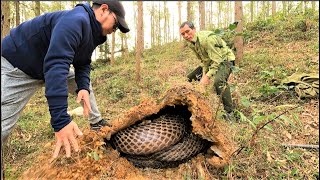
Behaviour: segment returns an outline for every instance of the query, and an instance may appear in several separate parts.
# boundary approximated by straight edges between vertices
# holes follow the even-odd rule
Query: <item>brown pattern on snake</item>
[[[181,140],[185,133],[186,129],[185,124],[176,116],[162,116],[150,122],[141,123],[127,128],[118,132],[112,136],[111,141],[117,149],[119,151],[126,154],[135,155],[148,155],[165,149]]]
[[[209,142],[192,133],[190,127],[186,124],[186,120],[180,116],[175,115],[164,115],[156,119],[139,124],[133,126],[120,131],[111,138],[111,141],[118,151],[122,152],[126,158],[136,166],[144,168],[146,167],[157,168],[161,168],[176,167],[181,163],[185,162],[199,153],[203,152],[210,144]]]

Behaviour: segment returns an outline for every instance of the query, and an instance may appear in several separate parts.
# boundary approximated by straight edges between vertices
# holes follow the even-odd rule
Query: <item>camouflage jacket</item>
[[[235,56],[232,51],[226,44],[226,42],[222,40],[219,36],[215,35],[214,32],[210,31],[199,31],[197,32],[196,32],[192,42],[187,41],[187,46],[191,48],[196,54],[197,56],[201,61],[203,68],[203,73],[210,77],[209,78],[213,77],[216,73],[218,69],[219,64],[224,61],[233,61],[235,60]]]

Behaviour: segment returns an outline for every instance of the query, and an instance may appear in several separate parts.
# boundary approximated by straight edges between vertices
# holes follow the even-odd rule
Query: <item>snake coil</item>
[[[118,132],[111,137],[112,146],[116,148],[120,153],[136,166],[144,168],[145,167],[158,168],[175,167],[207,149],[210,143],[191,132],[190,126],[182,116],[176,115],[168,115],[163,115],[156,119],[146,121],[142,123],[131,126]]]

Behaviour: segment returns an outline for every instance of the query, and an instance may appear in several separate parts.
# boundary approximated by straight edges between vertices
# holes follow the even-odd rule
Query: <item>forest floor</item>
[[[60,173],[80,173],[82,177],[73,177],[77,179],[219,179],[261,179],[265,178],[278,179],[282,178],[291,179],[312,179],[319,178],[319,149],[312,149],[285,147],[282,143],[319,145],[319,98],[299,99],[294,92],[278,89],[272,83],[274,78],[280,80],[296,72],[311,73],[319,73],[319,35],[310,40],[278,41],[274,35],[269,33],[261,33],[256,38],[245,44],[244,57],[230,82],[233,97],[238,111],[241,116],[240,120],[227,122],[220,117],[216,119],[225,123],[226,137],[233,141],[238,147],[245,147],[238,155],[234,156],[228,166],[222,169],[208,168],[204,162],[204,157],[200,155],[176,168],[159,170],[136,168],[124,158],[119,158],[118,152],[109,147],[104,148],[105,156],[97,157],[91,149],[102,144],[81,144],[82,152],[75,155],[70,159],[64,158],[63,154],[55,161],[49,173],[43,170],[43,174],[37,174],[45,179],[51,178]],[[94,64],[94,69],[91,74],[93,87],[100,110],[104,118],[115,119],[120,117],[132,107],[139,105],[145,99],[157,99],[169,89],[177,85],[186,83],[186,75],[199,65],[199,61],[190,50],[184,49],[182,43],[174,42],[163,46],[144,51],[141,67],[141,83],[136,83],[135,78],[135,63],[133,54],[126,58],[117,58],[114,66],[98,62]],[[40,168],[49,169],[48,161],[53,153],[54,145],[54,134],[50,125],[50,116],[44,94],[44,88],[41,88],[32,98],[24,110],[5,148],[4,158],[6,179],[36,179],[36,175],[31,176],[32,172]],[[84,132],[83,143],[95,138],[96,134],[90,131],[88,122],[82,117],[76,116],[72,118]],[[247,145],[258,125],[271,120],[281,113],[285,113],[257,133],[258,134],[253,144]],[[69,110],[75,109],[80,105],[75,102],[75,96],[69,96]],[[83,168],[73,170],[74,164],[82,162]],[[81,159],[88,159],[85,164]]]

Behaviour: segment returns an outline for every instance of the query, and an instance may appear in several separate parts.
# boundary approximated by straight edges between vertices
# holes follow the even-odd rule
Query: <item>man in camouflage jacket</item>
[[[187,46],[192,49],[200,60],[202,64],[202,75],[200,83],[206,85],[210,83],[210,80],[212,80],[217,94],[222,96],[222,100],[224,107],[225,111],[227,112],[226,117],[230,117],[232,114],[234,109],[231,96],[230,89],[227,82],[231,72],[231,68],[234,64],[235,56],[232,51],[220,37],[215,35],[213,31],[199,31],[197,32],[192,22],[187,21],[182,23],[180,27],[180,33],[183,38],[187,41]]]

